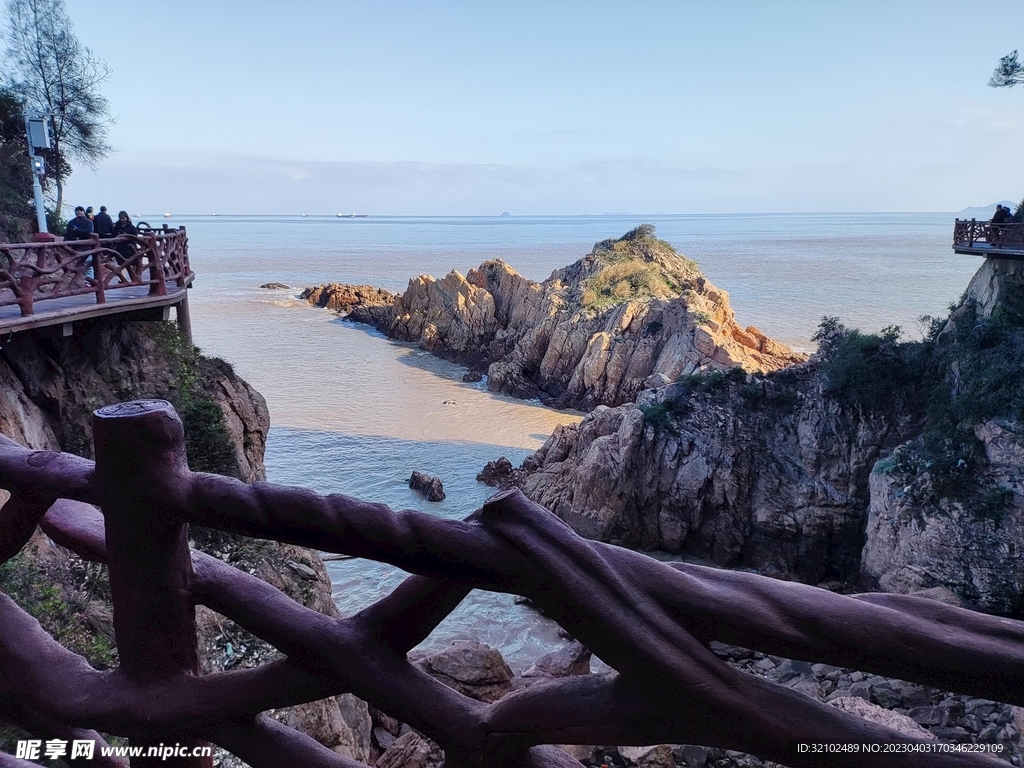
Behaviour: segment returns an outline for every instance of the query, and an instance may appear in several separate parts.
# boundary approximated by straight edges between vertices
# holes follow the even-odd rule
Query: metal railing
[[[1024,706],[1024,622],[989,616],[925,599],[893,594],[844,595],[751,574],[656,560],[644,554],[581,538],[559,519],[515,490],[498,494],[462,522],[306,490],[188,471],[182,425],[172,407],[164,401],[137,401],[105,407],[93,413],[95,463],[69,454],[29,450],[0,435],[0,486],[13,494],[0,513],[0,563],[8,561],[28,543],[38,525],[51,539],[109,570],[119,668],[103,673],[58,643],[10,598],[0,593],[0,717],[30,731],[44,727],[102,744],[101,731],[139,744],[215,742],[257,768],[361,768],[355,763],[262,713],[350,691],[442,745],[446,768],[580,768],[580,763],[550,744],[697,744],[747,752],[794,767],[1006,768],[1003,760],[910,737],[730,666],[708,650],[712,640],[791,658],[855,669]],[[406,657],[475,588],[526,596],[617,671],[540,682],[489,704],[470,699],[416,668]],[[337,619],[312,611],[253,575],[189,547],[188,524],[387,562],[413,574],[389,595],[353,616]],[[194,607],[205,604],[279,649],[287,658],[250,669],[200,675]],[[210,768],[210,758],[184,758],[170,762],[133,758],[132,765]]]
[[[104,304],[110,291],[149,286],[149,296],[167,296],[168,284],[173,283],[178,289],[186,287],[192,280],[185,228],[171,229],[165,226],[162,230],[140,229],[139,234],[100,239],[96,234],[87,239],[54,243],[0,244],[0,306],[19,305],[22,316],[32,316],[39,302],[72,296],[95,295],[96,304]]]

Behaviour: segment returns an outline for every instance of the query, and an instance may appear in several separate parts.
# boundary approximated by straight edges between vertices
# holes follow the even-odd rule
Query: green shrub
[[[901,332],[899,326],[889,326],[877,334],[865,334],[856,329],[848,330],[835,317],[824,317],[813,339],[818,343],[823,360],[822,373],[825,394],[847,406],[857,407],[868,412],[891,412],[900,407],[923,415],[923,396],[926,391],[932,345],[922,342],[898,343]]]
[[[978,424],[995,418],[1024,424],[1024,310],[1019,298],[1001,303],[990,317],[980,317],[970,303],[954,304],[952,327],[946,321],[927,317],[928,330],[924,341],[899,343],[899,328],[890,327],[875,335],[845,329],[837,318],[824,318],[814,338],[819,342],[825,393],[844,405],[870,412],[922,415],[924,425],[919,439],[910,450],[895,453],[879,466],[879,471],[904,474],[928,473],[932,489],[938,496],[960,502],[983,518],[999,519],[1007,502],[1005,493],[983,489],[978,478],[988,464],[982,445],[973,432]],[[950,326],[952,341],[939,346],[937,337]]]
[[[675,410],[670,402],[663,401],[652,405],[640,405],[639,409],[643,415],[645,422],[657,427],[666,429],[671,432],[676,432],[672,417]]]

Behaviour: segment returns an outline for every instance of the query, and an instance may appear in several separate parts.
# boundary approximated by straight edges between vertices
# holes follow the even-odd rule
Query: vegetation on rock
[[[972,503],[983,515],[995,515],[1007,496],[1003,493],[994,494],[979,481],[987,463],[983,447],[975,433],[976,426],[990,419],[1024,423],[1024,308],[1003,300],[988,317],[981,315],[969,299],[954,308],[947,322],[932,322],[929,334],[921,341],[899,342],[900,330],[892,326],[875,335],[846,329],[834,318],[824,318],[815,339],[819,341],[824,393],[845,405],[871,411],[899,409],[926,417],[920,438],[896,452],[879,468],[885,471],[917,475],[926,473],[931,490],[938,496]]]
[[[198,348],[193,346],[177,324],[153,322],[147,330],[148,335],[153,338],[165,353],[173,375],[167,397],[174,406],[182,420],[185,430],[186,450],[190,468],[194,471],[230,474],[234,451],[220,404],[210,395],[211,382],[218,373],[234,376],[234,372],[229,363],[218,358],[205,357]]]
[[[654,237],[655,227],[651,224],[642,224],[619,238],[600,241],[594,247],[593,253],[601,268],[583,283],[581,303],[585,309],[600,312],[631,300],[676,298],[700,273],[695,262],[679,256],[670,244]]]

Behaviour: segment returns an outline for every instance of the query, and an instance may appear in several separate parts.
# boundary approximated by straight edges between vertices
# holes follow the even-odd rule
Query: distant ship
[[[164,213],[163,216],[164,218],[168,218],[168,219],[172,217],[172,214],[170,213]]]

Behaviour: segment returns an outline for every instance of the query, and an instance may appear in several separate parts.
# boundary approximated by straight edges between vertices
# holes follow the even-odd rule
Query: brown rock
[[[328,308],[341,314],[347,315],[357,308],[382,307],[391,307],[397,295],[388,291],[367,285],[353,285],[334,283],[328,283],[306,289],[299,295],[313,305]]]
[[[869,583],[876,583],[885,591],[914,594],[939,587],[952,592],[956,599],[990,613],[1017,615],[1021,609],[1020,596],[1024,591],[1024,563],[1019,554],[1020,541],[1024,541],[1024,452],[1019,437],[1009,426],[990,421],[977,426],[974,432],[985,452],[990,467],[977,481],[982,488],[975,498],[1005,498],[1005,502],[986,511],[978,502],[940,498],[932,492],[928,473],[905,475],[883,464],[872,473],[870,481],[870,502],[861,572]],[[899,450],[913,453],[913,444]]]
[[[877,460],[920,431],[921,419],[899,409],[890,414],[845,410],[822,395],[818,363],[808,363],[747,382],[745,376],[725,376],[711,387],[683,382],[644,392],[638,404],[595,410],[577,424],[557,428],[545,445],[512,474],[512,482],[532,499],[550,509],[583,536],[640,549],[684,550],[724,566],[745,565],[768,575],[780,575],[814,584],[825,581],[848,582],[859,575],[870,471]]]
[[[415,662],[416,666],[445,684],[466,696],[489,703],[496,701],[512,690],[512,673],[498,650],[477,642],[457,642],[442,650],[431,654]]]
[[[532,665],[522,672],[519,682],[526,687],[540,681],[570,676],[585,675],[590,673],[590,664],[592,653],[576,640],[559,649],[542,656]]]
[[[476,477],[477,481],[483,482],[489,486],[505,488],[511,480],[511,476],[514,471],[512,464],[506,457],[503,456],[498,459],[487,463],[482,471]]]
[[[638,747],[632,746],[619,748],[619,753],[628,768],[675,768],[676,763],[670,745],[662,745]]]

